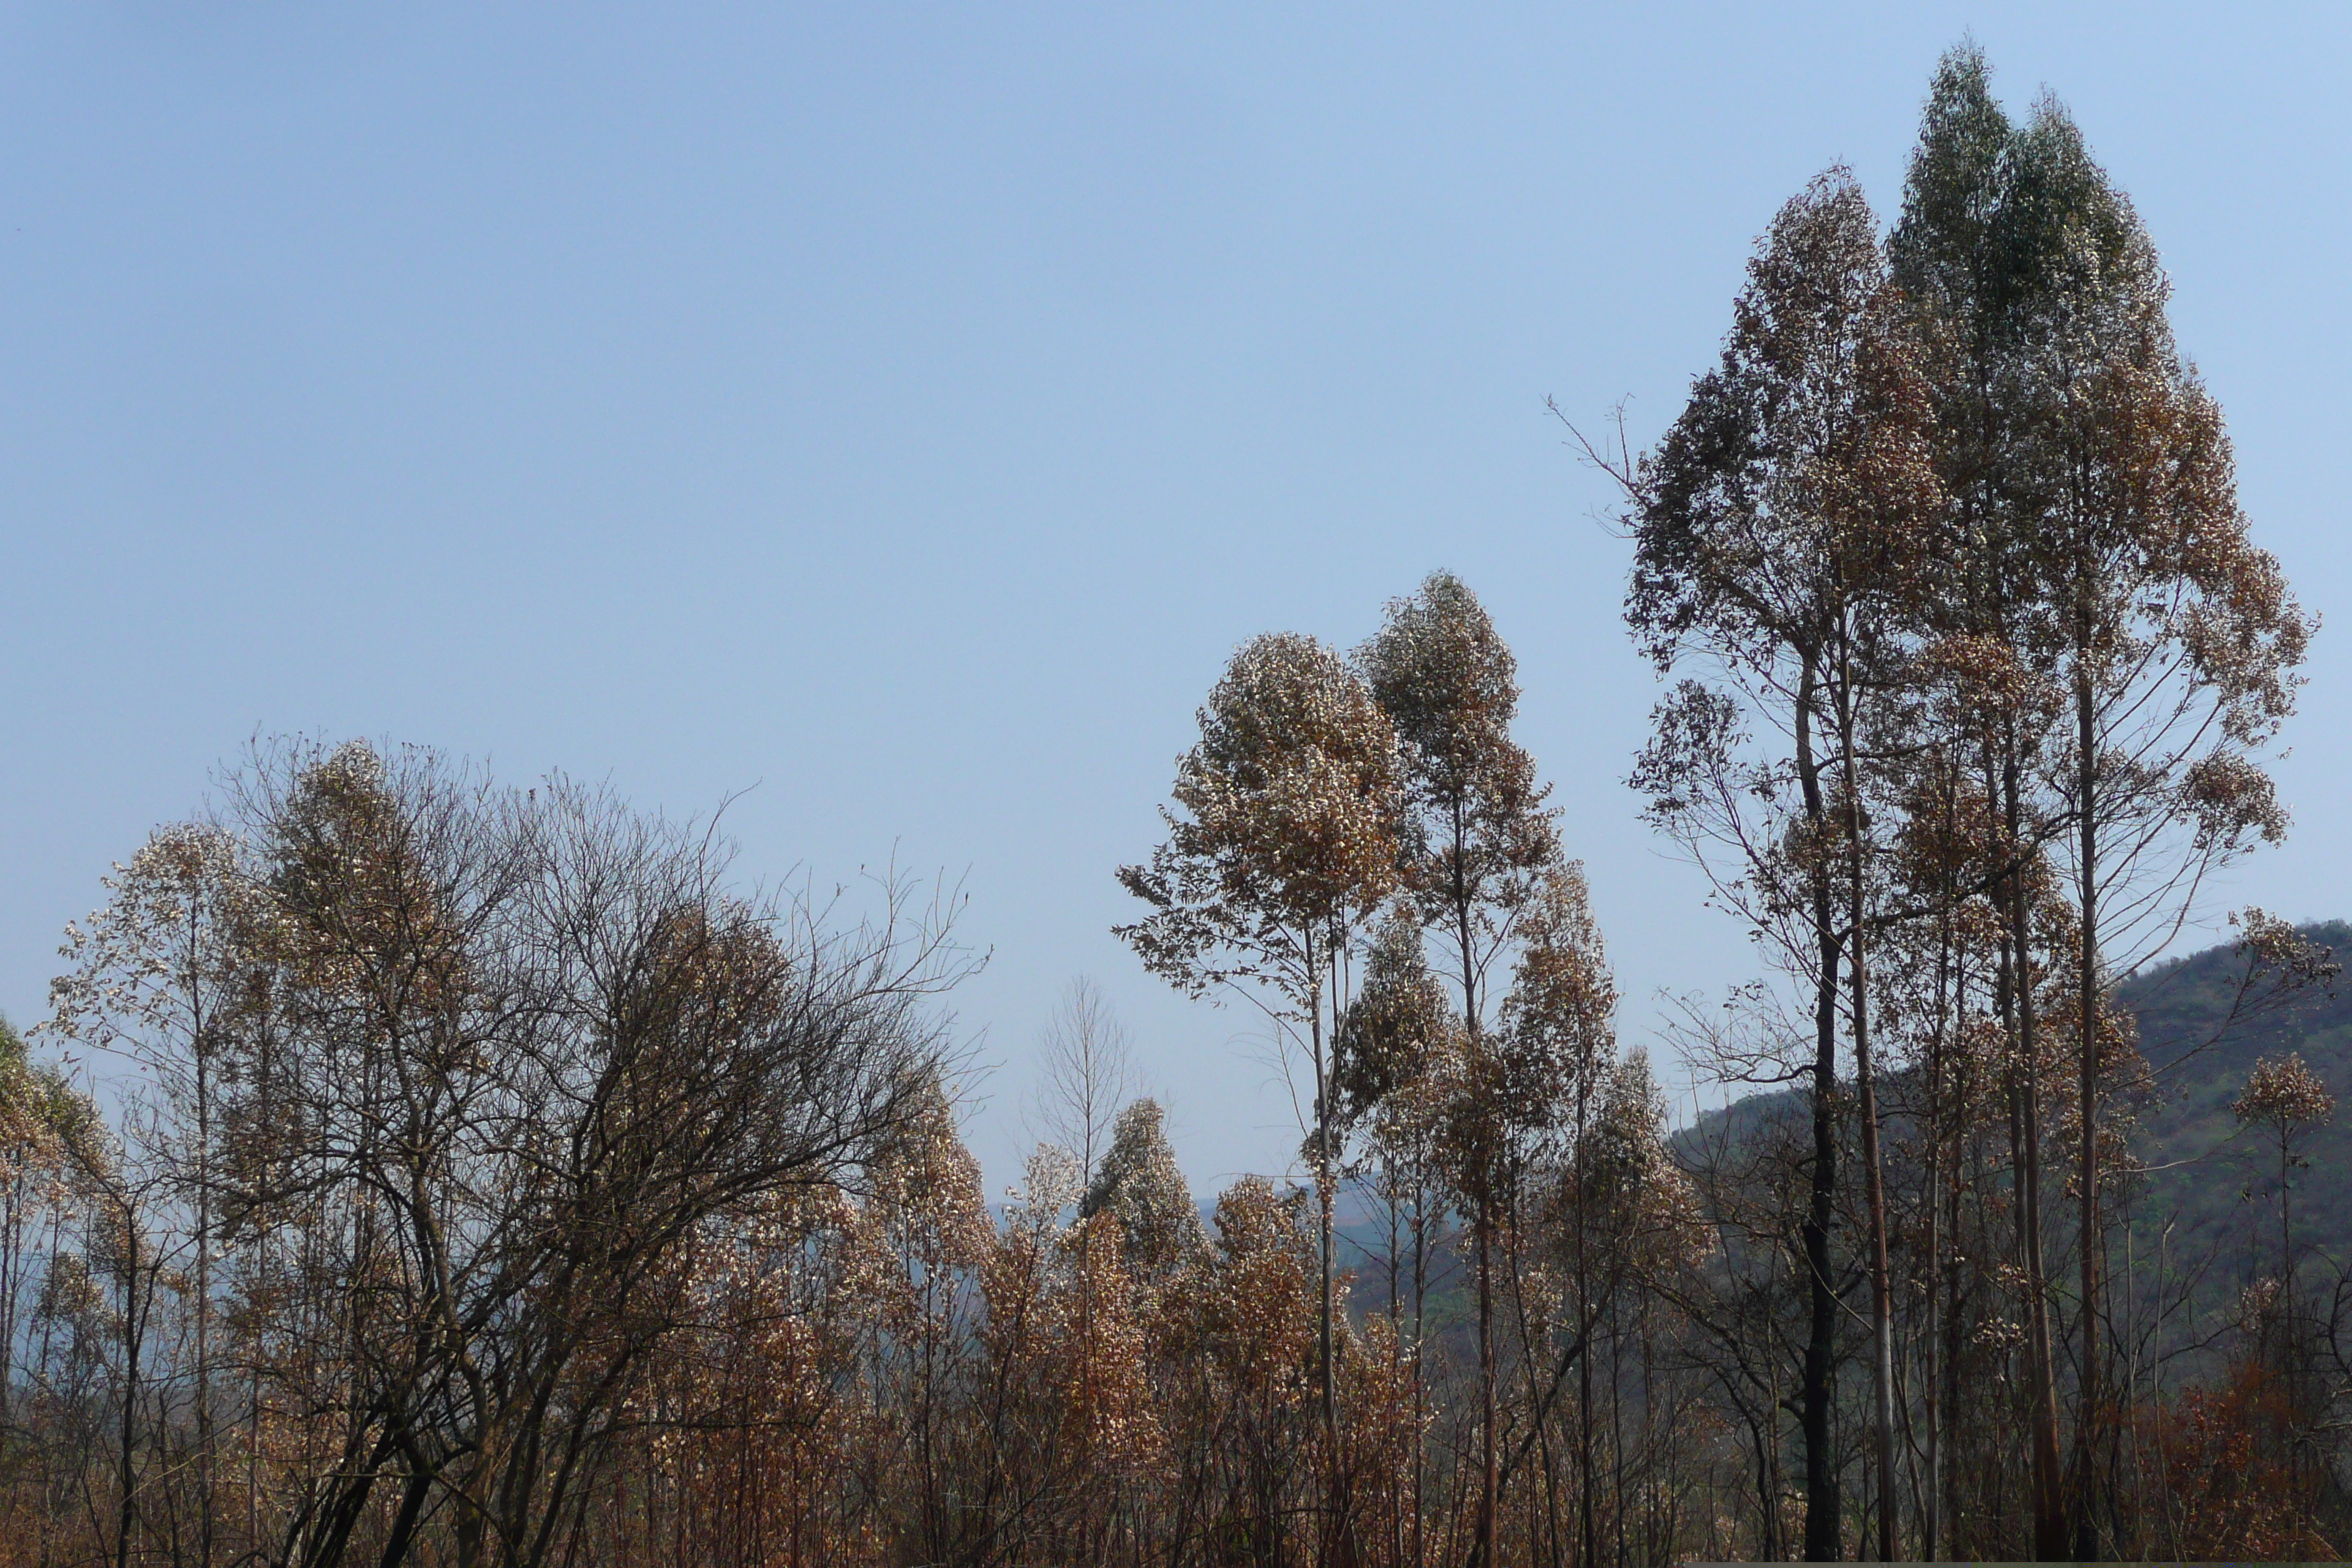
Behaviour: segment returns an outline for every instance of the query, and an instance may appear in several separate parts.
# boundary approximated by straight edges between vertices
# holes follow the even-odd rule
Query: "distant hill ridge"
[[[2164,1243],[2176,1259],[2212,1259],[2216,1289],[2238,1284],[2274,1265],[2274,1171],[2257,1136],[2242,1133],[2231,1109],[2260,1058],[2294,1052],[2339,1100],[2335,1120],[2303,1135],[2308,1167],[2294,1173],[2294,1226],[2300,1255],[2322,1260],[2328,1272],[2352,1260],[2352,973],[2327,987],[2306,988],[2282,1005],[2228,1020],[2243,960],[2234,944],[2225,943],[2151,968],[2117,987],[2116,997],[2137,1019],[2142,1052],[2157,1073],[2156,1093],[2140,1110],[2131,1148],[2148,1171],[2147,1186],[2132,1203],[2134,1227],[2153,1240],[2169,1226]],[[1686,1161],[1696,1162],[1707,1145],[1742,1144],[1777,1121],[1803,1115],[1803,1096],[1793,1089],[1750,1094],[1701,1116],[1674,1140]],[[2352,923],[2334,920],[2297,928],[2352,965]]]
[[[2298,1241],[2336,1265],[2352,1259],[2352,973],[2326,988],[2308,987],[2284,1005],[2223,1028],[2242,958],[2225,944],[2156,968],[2118,987],[2117,996],[2138,1019],[2142,1052],[2159,1076],[2155,1101],[2145,1108],[2132,1146],[2150,1169],[2148,1192],[2137,1206],[2151,1223],[2175,1223],[2169,1245],[2177,1258],[2202,1257],[2215,1250],[2221,1272],[2239,1280],[2272,1263],[2275,1172],[2256,1136],[2242,1135],[2231,1108],[2259,1059],[2294,1051],[2339,1101],[2334,1120],[2301,1139],[2309,1167],[2295,1173],[2294,1210]],[[2336,921],[2300,927],[2302,935],[2332,947],[2340,962],[2352,962],[2352,924]]]

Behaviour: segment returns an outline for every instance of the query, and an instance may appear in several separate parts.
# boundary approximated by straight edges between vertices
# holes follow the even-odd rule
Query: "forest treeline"
[[[2351,1535],[2347,1278],[2296,1234],[2305,1144],[2334,1114],[2328,1085],[2292,1051],[2266,1054],[2230,1092],[2266,1217],[2253,1238],[2179,1245],[2136,1128],[2231,1037],[2335,984],[2327,949],[2258,910],[2197,973],[2196,1029],[2144,1045],[2116,987],[2176,942],[2221,867],[2286,831],[2263,757],[2292,708],[2310,625],[2241,512],[2221,414],[2172,340],[2155,247],[2054,101],[2012,121],[1967,48],[1945,58],[1889,230],[1843,169],[1811,181],[1757,244],[1720,360],[1654,447],[1571,433],[1622,494],[1631,633],[1668,685],[1632,775],[1647,816],[1751,934],[1763,971],[1685,1005],[1666,1031],[1685,1065],[1745,1100],[1675,1133],[1645,1055],[1619,1047],[1616,991],[1570,832],[1518,741],[1517,663],[1467,584],[1433,574],[1351,652],[1287,633],[1244,644],[1206,698],[1118,934],[1148,970],[1189,994],[1254,1009],[1301,1087],[1297,1181],[1249,1177],[1197,1204],[1097,994],[1074,990],[1046,1043],[1043,1144],[999,1205],[959,1134],[961,1063],[938,1002],[975,961],[953,938],[953,901],[886,882],[879,914],[739,889],[722,839],[561,778],[516,790],[430,751],[276,742],[226,773],[205,815],[157,831],[77,927],[34,1043],[0,1037],[0,1560],[56,1564],[1612,1564],[1685,1560],[2333,1557]]]

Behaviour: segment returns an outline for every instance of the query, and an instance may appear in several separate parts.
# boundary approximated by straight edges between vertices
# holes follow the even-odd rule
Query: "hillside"
[[[2147,1226],[2172,1222],[2171,1256],[2187,1262],[2210,1259],[2224,1281],[2273,1269],[2276,1171],[2259,1135],[2242,1131],[2231,1109],[2260,1058],[2296,1051],[2341,1103],[2334,1121],[2303,1135],[2310,1167],[2294,1173],[2297,1241],[2335,1264],[2352,1259],[2352,983],[2305,991],[2279,1007],[2230,1023],[2228,1016],[2240,959],[2225,945],[2172,963],[2127,983],[2117,994],[2138,1018],[2143,1052],[2158,1078],[2158,1095],[2142,1111],[2134,1150],[2149,1168],[2148,1190],[2137,1206]],[[2352,924],[2336,921],[2305,928],[2303,933],[2352,958]]]
[[[2352,1260],[2352,980],[2298,994],[2280,1005],[2231,1013],[2244,961],[2226,943],[2136,976],[2116,993],[2138,1020],[2142,1049],[2156,1076],[2155,1093],[2138,1108],[2132,1151],[2148,1170],[2147,1185],[2130,1198],[2135,1246],[2164,1247],[2172,1264],[2209,1277],[2200,1297],[2209,1306],[2223,1300],[2253,1276],[2275,1270],[2275,1172],[2259,1135],[2242,1132],[2231,1109],[2258,1059],[2295,1051],[2343,1104],[2341,1115],[2301,1138],[2309,1166],[2294,1173],[2294,1226],[2300,1256],[2328,1270]],[[1803,1098],[1791,1089],[1749,1095],[1704,1115],[1674,1138],[1678,1155],[1688,1167],[1700,1163],[1708,1150],[1748,1146],[1761,1135],[1802,1116]],[[2352,923],[2334,921],[2302,928],[2304,934],[2352,959]],[[1903,1116],[1893,1112],[1895,1159],[1901,1161]],[[1886,1100],[1897,1107],[1906,1100],[1898,1077]]]

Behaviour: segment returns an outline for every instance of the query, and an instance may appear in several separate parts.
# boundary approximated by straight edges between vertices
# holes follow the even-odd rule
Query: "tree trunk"
[[[1815,1053],[1811,1089],[1813,1142],[1809,1208],[1801,1232],[1810,1291],[1810,1323],[1799,1396],[1800,1422],[1806,1452],[1806,1559],[1834,1562],[1843,1556],[1838,1482],[1830,1437],[1838,1301],[1832,1279],[1829,1238],[1834,1216],[1837,1164],[1834,1115],[1840,943],[1832,911],[1831,887],[1826,874],[1815,873],[1811,899],[1818,969],[1815,989]],[[1799,773],[1809,816],[1818,825],[1823,810],[1811,727],[1814,686],[1809,660],[1796,705],[1796,746]]]
[[[1951,957],[1951,933],[1948,908],[1938,919],[1937,1011],[1927,1065],[1923,1197],[1926,1229],[1925,1321],[1922,1342],[1924,1373],[1921,1382],[1927,1455],[1927,1480],[1919,1494],[1921,1560],[1935,1563],[1940,1547],[1943,1458],[1939,1377],[1940,1290],[1942,1268],[1943,1095],[1944,1035],[1952,1009],[1948,984]]]
[[[1585,1184],[1580,1167],[1578,1173],[1576,1210],[1575,1288],[1580,1322],[1588,1337],[1586,1348],[1579,1356],[1580,1473],[1581,1568],[1595,1568],[1599,1561],[1594,1495],[1597,1486],[1593,1454],[1590,1333],[1597,1320],[1590,1300],[1591,1283],[1587,1246],[1589,1233]],[[1584,1155],[1590,1088],[1580,1077],[1577,1090],[1576,1142],[1580,1168]]]
[[[2007,879],[2009,937],[2013,952],[2011,987],[2020,1074],[2020,1222],[2030,1296],[2027,1323],[2036,1556],[2044,1561],[2063,1560],[2071,1552],[2057,1444],[2054,1366],[2042,1233],[2041,1148],[2036,1014],[2032,969],[2030,900],[2021,863],[2012,862]],[[2012,742],[2003,759],[2003,806],[2011,857],[2022,857],[2020,764]]]
[[[1852,661],[1842,645],[1837,705],[1846,811],[1852,1025],[1854,1043],[1869,1235],[1872,1315],[1874,1453],[1877,1470],[1879,1561],[1895,1562],[1897,1484],[1895,1458],[1891,1300],[1883,1166],[1869,1026],[1870,1008],[1865,952],[1866,886],[1863,812],[1856,752],[1860,741]]]
[[[1426,1562],[1425,1515],[1423,1500],[1426,1463],[1423,1435],[1426,1403],[1423,1358],[1427,1244],[1426,1184],[1416,1168],[1413,1279],[1413,1562],[1416,1568],[1423,1568]]]
[[[2095,1459],[2100,1411],[2099,1316],[2104,1245],[2099,1215],[2098,1100],[2100,1025],[2095,722],[2094,696],[2089,672],[2078,645],[2076,678],[2080,938],[2078,963],[2079,1054],[2081,1367],[2074,1461],[2077,1511],[2074,1552],[2078,1560],[2098,1556]]]
[[[1477,1301],[1477,1334],[1480,1393],[1480,1494],[1472,1563],[1486,1568],[1494,1563],[1498,1482],[1496,1435],[1496,1369],[1492,1329],[1491,1230],[1492,1201],[1490,1193],[1480,1193],[1474,1222],[1475,1233]]]
[[[127,1201],[120,1206],[125,1253],[123,1335],[125,1363],[117,1461],[120,1493],[117,1514],[116,1568],[127,1568],[131,1533],[136,1519],[136,1408],[139,1396],[139,1364],[145,1324],[141,1307],[139,1238],[136,1221]]]
[[[1889,1268],[1884,1186],[1874,1074],[1867,1028],[1866,977],[1862,932],[1857,920],[1852,963],[1856,1053],[1864,1160],[1870,1227],[1874,1432],[1879,1510],[1878,1547],[1881,1562],[1895,1562],[1897,1491],[1895,1455],[1894,1380]]]
[[[1496,1430],[1496,1357],[1492,1341],[1493,1296],[1492,1257],[1494,1239],[1493,1197],[1494,1170],[1486,1172],[1474,1221],[1477,1256],[1476,1284],[1481,1424],[1480,1489],[1474,1561],[1483,1565],[1494,1564],[1496,1521],[1499,1503],[1499,1458]],[[1465,1031],[1474,1044],[1483,1039],[1475,931],[1473,891],[1465,879],[1469,826],[1462,799],[1451,803],[1449,822],[1452,842],[1450,901],[1459,959]]]
[[[1327,1542],[1336,1543],[1344,1532],[1336,1393],[1336,1363],[1334,1358],[1334,1240],[1335,1180],[1330,1123],[1331,1084],[1323,1025],[1324,991],[1310,934],[1307,946],[1310,975],[1310,1026],[1316,1093],[1316,1181],[1318,1203],[1320,1405],[1329,1485]],[[1326,961],[1333,961],[1334,953],[1327,949]]]
[[[195,1233],[196,1251],[194,1314],[196,1468],[198,1496],[198,1563],[201,1568],[211,1568],[214,1541],[214,1445],[210,1348],[211,1297],[210,1089],[208,1051],[199,1011],[194,1039],[197,1134]]]

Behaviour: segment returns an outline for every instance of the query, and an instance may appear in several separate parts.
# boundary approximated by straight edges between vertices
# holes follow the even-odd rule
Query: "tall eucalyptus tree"
[[[2024,124],[2011,125],[1991,99],[1982,55],[1964,47],[1940,68],[1891,251],[1935,356],[1938,468],[1957,503],[1945,630],[1997,646],[2033,699],[2014,704],[1997,766],[2013,837],[2044,834],[2063,846],[2074,914],[2066,1027],[2074,1035],[2079,1299],[2077,1413],[2071,1477],[2073,1550],[2095,1552],[2103,1513],[2097,1468],[2105,1373],[2100,1342],[2105,1268],[2102,1110],[2120,1038],[2105,998],[2112,984],[2177,936],[2212,868],[2284,833],[2285,817],[2256,758],[2290,712],[2310,626],[2273,558],[2252,544],[2219,408],[2176,346],[2165,314],[2169,289],[2138,216],[2095,161],[2063,107],[2045,98]],[[2011,924],[2021,976],[2031,973],[2024,878],[2012,878]],[[2060,1547],[2059,1498],[2045,1473],[2037,1543],[2045,1553]],[[2033,1058],[2032,986],[2020,984],[2021,1060]],[[2035,1443],[2055,1447],[2053,1415]],[[2045,1343],[2037,1376],[2054,1384]]]
[[[1659,709],[1633,782],[1650,795],[1652,821],[1680,841],[1812,993],[1811,1205],[1802,1230],[1811,1317],[1797,1402],[1805,1448],[1808,1557],[1840,1555],[1839,1490],[1831,1432],[1838,1302],[1831,1241],[1838,1185],[1838,1041],[1842,1013],[1853,1028],[1868,1202],[1881,1550],[1891,1551],[1895,1496],[1893,1377],[1885,1214],[1864,938],[1871,921],[1873,832],[1865,805],[1878,711],[1897,693],[1921,561],[1943,498],[1930,462],[1932,415],[1918,354],[1889,280],[1868,205],[1848,172],[1833,168],[1783,207],[1750,262],[1719,368],[1695,382],[1688,405],[1652,453],[1615,472],[1629,493],[1636,554],[1626,618],[1662,674],[1693,662],[1714,672],[1718,685],[1686,679]]]
[[[1151,909],[1143,920],[1116,929],[1152,972],[1192,996],[1241,994],[1265,1009],[1281,1032],[1306,1027],[1315,1094],[1309,1151],[1318,1181],[1320,1263],[1320,1392],[1326,1437],[1336,1442],[1338,1421],[1333,1355],[1333,1215],[1339,1110],[1329,1048],[1346,1005],[1342,965],[1360,925],[1380,906],[1396,882],[1401,783],[1396,731],[1370,691],[1339,655],[1310,637],[1267,633],[1242,646],[1198,714],[1202,739],[1179,760],[1171,806],[1161,808],[1169,835],[1146,864],[1121,868],[1119,882]]]
[[[1410,812],[1404,822],[1403,889],[1448,950],[1463,1026],[1475,1049],[1485,1034],[1489,970],[1511,944],[1521,912],[1535,895],[1544,868],[1558,853],[1559,837],[1532,757],[1509,734],[1519,698],[1515,658],[1475,595],[1456,576],[1441,571],[1429,575],[1416,595],[1391,602],[1381,631],[1358,652],[1357,662],[1402,742]],[[1482,1427],[1477,1550],[1491,1561],[1498,1459],[1493,1320],[1496,1216],[1490,1206],[1491,1184],[1480,1184],[1472,1215],[1475,1257]]]

